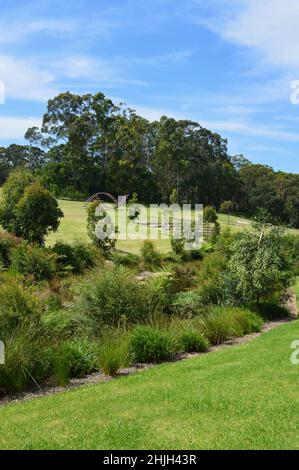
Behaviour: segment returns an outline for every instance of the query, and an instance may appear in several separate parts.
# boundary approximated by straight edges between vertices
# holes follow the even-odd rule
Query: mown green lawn
[[[71,242],[76,239],[83,240],[87,240],[88,238],[86,231],[86,204],[83,202],[63,200],[59,200],[59,204],[64,214],[64,217],[61,222],[58,232],[49,235],[47,241],[47,245],[53,245],[58,240],[67,242]],[[134,253],[139,253],[143,240],[122,240],[118,242],[117,247],[122,250]],[[230,217],[229,227],[234,231],[239,231],[245,228],[249,228],[251,224],[250,220],[234,216]],[[170,244],[169,240],[155,240],[154,242],[159,251],[164,252],[170,251]],[[227,216],[223,214],[219,214],[219,222],[223,228],[228,226],[228,220]]]
[[[290,364],[291,341],[299,338],[299,320],[279,327],[247,344],[211,353],[185,361],[161,365],[133,376],[117,379],[108,383],[90,386],[53,396],[0,408],[0,449],[299,449],[299,367]]]

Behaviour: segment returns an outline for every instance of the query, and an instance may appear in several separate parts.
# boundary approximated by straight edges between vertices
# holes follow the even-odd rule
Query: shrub
[[[99,326],[104,324],[117,326],[120,321],[126,321],[130,323],[143,322],[148,316],[148,303],[146,300],[146,292],[138,282],[123,268],[118,268],[112,271],[105,270],[101,272],[87,284],[80,287],[79,293],[80,297],[75,308],[78,312],[92,319]]]
[[[5,364],[0,366],[0,387],[4,394],[15,392],[20,392],[26,389],[30,386],[36,386],[40,381],[47,369],[47,364],[43,355],[39,342],[32,332],[29,327],[22,327],[16,329],[4,338],[5,348]]]
[[[183,256],[185,252],[185,240],[183,239],[179,239],[171,237],[171,244],[172,252],[176,255]]]
[[[31,243],[37,243],[42,245],[47,234],[52,231],[56,232],[59,226],[60,220],[64,215],[58,206],[57,200],[53,197],[49,191],[45,189],[38,183],[34,183],[25,189],[24,193],[18,202],[14,211],[18,227],[17,235],[20,235]]]
[[[11,259],[11,269],[26,276],[32,276],[35,281],[48,280],[52,278],[55,275],[57,267],[56,262],[57,258],[56,255],[46,248],[39,247],[34,245],[30,246],[31,245],[22,244],[12,250]]]
[[[43,313],[41,317],[40,328],[44,335],[48,338],[52,338],[56,340],[63,337],[70,336],[74,331],[74,320],[67,310],[63,310],[59,309],[55,310],[53,309]]]
[[[223,275],[227,265],[227,261],[226,257],[219,253],[211,253],[205,257],[202,263],[202,268],[199,274],[199,280],[200,284],[199,291],[203,304],[216,304],[221,303],[224,297],[225,293],[225,289]]]
[[[145,240],[141,248],[141,253],[143,262],[145,267],[149,269],[151,269],[155,267],[161,266],[161,258],[162,260],[160,253],[155,249],[154,245],[151,241],[147,240]]]
[[[129,365],[130,363],[130,359],[128,347],[128,340],[126,336],[118,336],[108,335],[104,340],[100,348],[99,362],[101,370],[108,376],[112,376],[116,375],[119,370]]]
[[[261,331],[264,322],[262,318],[258,315],[251,311],[238,308],[229,308],[231,309],[226,308],[227,315],[231,315],[236,324],[236,332],[240,331],[240,336],[248,334],[253,332],[257,332]]]
[[[185,317],[198,314],[201,308],[202,308],[201,303],[201,299],[200,295],[196,292],[190,291],[185,292],[181,292],[175,295],[172,304],[172,309],[174,313],[180,316]]]
[[[256,306],[254,307],[259,315],[261,315],[263,319],[268,320],[277,320],[286,318],[290,316],[290,312],[287,307],[282,306],[275,303],[263,303]]]
[[[11,253],[12,249],[19,245],[21,243],[21,239],[7,232],[2,231],[1,233],[0,231],[0,265],[3,265],[1,266],[7,268],[10,266],[11,262]]]
[[[162,313],[168,310],[172,302],[172,297],[173,279],[171,273],[162,273],[154,273],[157,274],[147,280],[144,286],[148,301],[148,310],[152,315],[158,312]]]
[[[246,334],[253,332],[257,332],[261,330],[264,321],[257,315],[251,311],[238,308],[216,306],[211,308],[209,312],[201,318],[197,318],[197,324],[200,330],[209,340],[211,344],[217,345],[222,343],[232,337],[239,336],[243,336]]]
[[[28,291],[12,281],[10,284],[4,284],[0,286],[0,330],[2,335],[5,332],[9,333],[11,331],[23,325],[37,324],[39,320],[41,311],[40,306],[36,298]]]
[[[159,362],[164,360],[168,360],[174,357],[178,349],[178,346],[172,334],[166,331],[160,330],[152,326],[145,326],[139,325],[132,331],[130,342],[130,351],[133,357],[134,361],[142,363],[151,362]]]
[[[72,245],[62,242],[57,242],[51,250],[58,256],[57,262],[59,267],[62,272],[70,271],[76,274],[83,273],[84,269],[95,267],[97,255],[92,246],[87,244],[83,242],[76,242]]]
[[[226,275],[226,280],[228,300],[236,305],[255,303],[258,304],[271,302],[274,300],[277,304],[284,297],[286,290],[290,287],[293,275],[292,270],[292,265],[289,250],[288,239],[281,230],[275,227],[271,229],[265,225],[257,225],[254,231],[247,231],[240,233],[232,245],[231,250],[232,255],[230,259],[228,271]]]
[[[98,346],[93,342],[86,338],[77,338],[75,339],[70,339],[62,342],[56,346],[49,346],[47,349],[47,355],[50,360],[50,373],[51,375],[59,385],[66,385],[72,377],[73,378],[82,377],[98,370]]]
[[[209,340],[210,344],[214,345],[218,345],[228,340],[230,337],[235,335],[236,330],[236,326],[234,321],[231,316],[226,314],[226,311],[222,308],[216,307],[201,317],[198,318],[196,322],[200,332]]]
[[[87,212],[87,231],[88,235],[97,248],[103,256],[108,256],[111,251],[115,248],[116,241],[116,237],[109,236],[109,231],[111,228],[113,232],[117,233],[117,227],[112,226],[112,222],[109,223],[109,217],[98,201],[94,201],[88,205]],[[101,237],[98,237],[97,230],[98,224],[103,224],[102,230]],[[106,216],[107,218],[107,223],[105,224]]]
[[[114,262],[117,265],[121,265],[125,266],[132,267],[138,266],[140,260],[139,256],[132,254],[126,254],[114,252],[110,256],[110,260]]]
[[[204,352],[208,349],[209,345],[208,341],[203,335],[199,333],[195,330],[187,330],[181,335],[180,340],[180,344],[184,352]]]
[[[3,185],[2,190],[0,210],[0,223],[3,228],[20,236],[21,234],[21,228],[15,213],[17,204],[22,197],[27,187],[29,187],[35,180],[33,175],[27,170],[22,168],[18,168],[10,173],[10,175],[5,184]]]

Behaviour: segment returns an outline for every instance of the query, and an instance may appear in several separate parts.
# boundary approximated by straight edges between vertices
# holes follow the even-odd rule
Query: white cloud
[[[0,39],[0,43],[14,43],[18,42],[22,40],[26,37],[35,34],[41,33],[45,34],[46,33],[54,35],[59,35],[62,33],[70,33],[74,32],[79,28],[76,22],[66,19],[55,19],[57,20],[49,19],[50,20],[42,19],[35,19],[37,20],[13,22],[1,21],[0,26],[1,32]]]
[[[3,115],[0,119],[0,139],[4,140],[15,139],[23,139],[25,133],[29,127],[40,127],[41,123],[41,119],[32,117],[19,117],[21,118],[13,117],[3,117]]]
[[[0,80],[5,84],[6,98],[18,98],[27,100],[44,101],[57,94],[58,90],[54,83],[55,81],[55,74],[50,70],[30,59],[19,59],[12,56],[0,55]]]
[[[200,18],[199,22],[204,25],[217,32],[225,39],[233,42],[239,45],[248,47],[256,50],[260,53],[262,58],[268,63],[277,66],[283,66],[289,69],[299,69],[299,4],[298,0],[257,0],[243,1],[227,0],[218,5],[218,14],[213,18]]]

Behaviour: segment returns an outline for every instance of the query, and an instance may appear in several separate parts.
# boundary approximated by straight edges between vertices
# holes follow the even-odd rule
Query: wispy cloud
[[[41,118],[27,117],[20,118],[14,117],[3,117],[3,115],[0,119],[0,139],[5,140],[16,140],[23,139],[25,133],[29,127],[33,127],[35,126],[39,127],[41,124]]]
[[[212,6],[217,4],[217,10],[215,7],[215,14],[209,17],[199,16],[193,20],[217,33],[223,38],[240,46],[244,46],[254,51],[255,50],[266,63],[285,68],[289,70],[299,70],[299,2],[295,0],[252,0],[248,1],[242,0],[222,0],[216,4],[214,0],[207,0]],[[197,6],[200,2],[193,0],[193,6]]]

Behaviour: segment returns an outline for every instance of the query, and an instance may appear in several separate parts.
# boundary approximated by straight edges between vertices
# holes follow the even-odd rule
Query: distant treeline
[[[271,212],[273,222],[299,227],[299,175],[274,171],[271,167],[252,163],[242,156],[229,156],[227,150],[227,141],[218,134],[212,132],[189,120],[177,120],[163,116],[160,121],[150,122],[122,105],[117,106],[101,93],[81,96],[66,92],[49,101],[41,129],[31,127],[25,135],[29,145],[13,144],[6,148],[0,148],[0,183],[4,182],[12,169],[24,165],[38,173],[43,183],[57,196],[84,198],[98,191],[106,191],[116,195],[136,192],[142,203],[161,202],[167,203],[175,198],[179,202],[200,203],[212,205],[218,209],[223,201],[233,201],[235,210],[252,216],[260,206]]]

